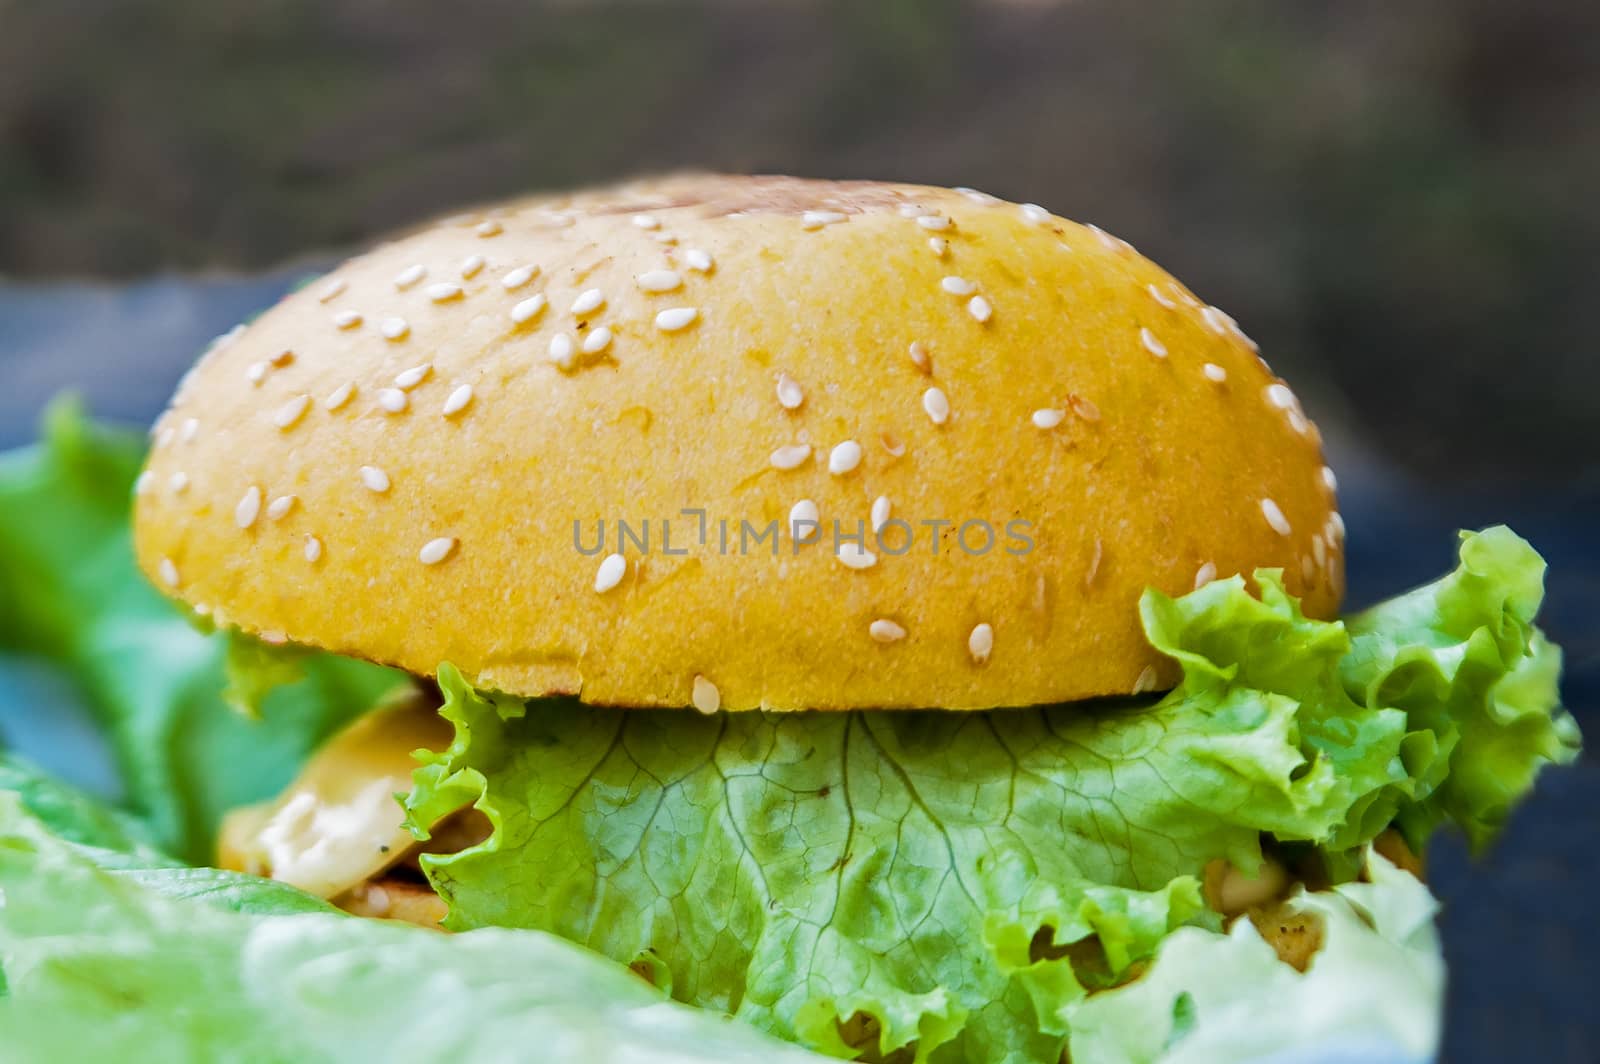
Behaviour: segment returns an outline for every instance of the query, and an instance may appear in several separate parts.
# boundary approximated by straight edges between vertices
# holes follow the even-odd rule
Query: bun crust
[[[972,192],[878,184],[689,175],[488,208],[419,230],[357,257],[217,343],[185,381],[161,422],[137,502],[137,553],[152,581],[225,625],[430,674],[448,660],[478,685],[526,696],[573,693],[594,704],[742,709],[981,708],[1066,701],[1154,688],[1175,673],[1143,640],[1135,604],[1146,585],[1179,595],[1207,576],[1279,567],[1311,616],[1334,616],[1342,593],[1342,528],[1316,430],[1236,327],[1122,242],[1097,230]],[[795,547],[788,520],[800,500],[813,501],[823,528],[817,541]],[[832,521],[865,533],[874,564],[834,540]],[[628,542],[614,562],[619,518],[650,547]],[[777,536],[740,548],[740,521]],[[876,546],[869,527],[886,507],[893,520]]]

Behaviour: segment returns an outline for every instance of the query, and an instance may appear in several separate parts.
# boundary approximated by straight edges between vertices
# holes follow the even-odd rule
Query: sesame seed
[[[950,218],[940,215],[924,215],[917,218],[917,224],[923,229],[937,232],[949,229],[952,223]]]
[[[432,370],[432,363],[423,363],[402,372],[394,378],[395,385],[399,388],[408,391],[420,385],[430,374]]]
[[[463,290],[460,285],[448,282],[441,282],[429,286],[426,291],[428,298],[435,303],[442,303],[462,298]]]
[[[463,279],[470,279],[482,270],[486,264],[486,258],[480,254],[473,254],[464,259],[459,267],[459,272]]]
[[[847,568],[854,570],[861,570],[872,567],[877,561],[876,555],[866,549],[861,545],[852,541],[842,541],[837,544],[836,559]]]
[[[968,301],[967,310],[971,317],[980,323],[986,323],[991,319],[993,312],[991,304],[984,296],[974,296]]]
[[[1177,308],[1177,304],[1163,293],[1156,284],[1152,283],[1146,285],[1147,291],[1153,300],[1166,309],[1173,310]]]
[[[1290,525],[1278,504],[1270,498],[1263,498],[1260,503],[1261,510],[1269,526],[1280,535],[1289,536],[1292,530]]]
[[[897,213],[903,217],[913,219],[923,216],[927,213],[924,207],[917,204],[911,203],[900,203],[897,208]]]
[[[1310,582],[1314,577],[1316,568],[1313,556],[1309,555],[1302,555],[1300,559],[1300,569],[1303,581]]]
[[[387,317],[380,323],[380,332],[387,340],[396,341],[402,339],[410,333],[409,325],[404,318],[396,317]]]
[[[471,403],[473,396],[473,391],[470,385],[462,384],[452,391],[442,409],[442,415],[447,418],[451,417],[465,409]]]
[[[362,466],[359,471],[360,480],[367,489],[380,494],[388,492],[391,486],[390,478],[382,469],[372,466]]]
[[[597,593],[603,594],[615,588],[625,577],[628,566],[623,555],[619,553],[612,553],[602,560],[597,570],[594,582],[594,588]]]
[[[1213,306],[1206,306],[1201,311],[1202,320],[1212,331],[1219,335],[1225,335],[1227,328],[1225,317],[1219,309]]]
[[[182,424],[179,433],[179,438],[182,443],[191,443],[196,438],[199,428],[199,423],[198,419],[191,417],[186,419]]]
[[[904,627],[888,619],[880,618],[872,622],[869,626],[869,635],[875,640],[882,643],[891,643],[904,639],[907,633]]]
[[[969,635],[968,642],[969,653],[973,661],[978,664],[983,664],[988,660],[993,650],[994,642],[994,634],[992,626],[985,621],[975,626]]]
[[[603,292],[597,288],[591,288],[583,292],[575,299],[570,308],[573,315],[580,317],[594,313],[605,305],[606,298]]]
[[[948,252],[949,248],[949,242],[943,238],[937,237],[933,237],[928,239],[928,246],[935,256],[939,258],[944,258]]]
[[[719,709],[721,704],[720,693],[717,687],[702,675],[696,674],[693,679],[691,699],[695,709],[704,714],[710,715],[716,713]]]
[[[846,216],[840,212],[824,210],[809,210],[802,213],[802,223],[804,228],[810,230],[819,229],[827,225],[840,223],[846,221]]]
[[[270,520],[277,521],[281,520],[289,514],[297,502],[297,496],[291,494],[277,497],[268,505],[266,512],[267,516]]]
[[[1154,666],[1147,666],[1142,669],[1133,686],[1132,693],[1136,695],[1152,691],[1157,687],[1158,679]]]
[[[360,313],[348,310],[340,312],[334,316],[333,323],[339,330],[347,330],[359,327],[362,323],[363,317]]]
[[[1097,226],[1092,224],[1088,227],[1096,236],[1104,247],[1113,252],[1118,252],[1130,247],[1127,242],[1116,237]]]
[[[377,400],[381,408],[386,412],[392,414],[404,413],[408,409],[409,401],[407,395],[403,390],[396,388],[385,388],[378,391]]]
[[[684,253],[684,259],[690,268],[702,273],[708,273],[714,268],[714,260],[710,254],[700,249],[687,249]]]
[[[870,509],[870,522],[874,533],[879,533],[891,517],[892,503],[887,495],[876,497]]]
[[[659,293],[669,292],[678,289],[682,283],[680,275],[675,271],[668,269],[650,271],[637,275],[635,279],[639,288],[646,292]]]
[[[168,557],[163,557],[158,566],[160,578],[169,587],[177,587],[180,581],[180,575],[174,562]]]
[[[548,347],[548,355],[551,361],[563,370],[568,370],[573,367],[575,359],[575,346],[571,337],[564,333],[558,333],[551,337]]]
[[[1218,311],[1221,315],[1228,330],[1252,351],[1259,352],[1259,344],[1244,332],[1233,317],[1224,312]]]
[[[1328,537],[1330,544],[1336,541],[1344,541],[1346,534],[1346,528],[1344,520],[1338,511],[1330,512],[1328,523],[1330,531]]]
[[[1327,546],[1323,536],[1320,532],[1313,535],[1312,540],[1313,557],[1316,567],[1321,568],[1326,567],[1327,557]]]
[[[697,319],[699,312],[697,308],[691,307],[678,307],[663,310],[656,315],[655,324],[658,329],[668,332],[676,332],[685,329]]]
[[[547,304],[546,296],[540,294],[536,294],[517,303],[510,312],[510,317],[514,323],[520,325],[526,323],[541,313]]]
[[[1302,435],[1308,434],[1310,427],[1310,423],[1299,410],[1288,410],[1286,417],[1288,423],[1294,431]]]
[[[318,296],[320,302],[326,303],[336,298],[347,289],[347,282],[341,278],[336,278],[324,286]]]
[[[990,205],[1000,202],[998,198],[970,187],[957,187],[953,189],[971,201],[979,204]]]
[[[834,475],[844,475],[854,470],[859,466],[862,456],[862,448],[855,440],[847,440],[835,446],[830,453],[828,463],[829,472]]]
[[[956,276],[945,276],[940,283],[941,287],[946,293],[957,296],[968,296],[976,292],[976,284],[964,278]]]
[[[1320,476],[1323,483],[1330,493],[1337,493],[1338,489],[1338,483],[1336,475],[1332,469],[1327,466],[1323,466],[1320,472]]]
[[[169,477],[168,484],[168,488],[171,493],[175,495],[180,495],[187,491],[190,484],[190,477],[185,473],[180,471],[174,473]]]
[[[809,444],[794,444],[780,447],[774,450],[770,456],[770,462],[773,467],[782,470],[791,470],[797,468],[809,459],[812,449]]]
[[[1050,212],[1038,204],[1030,203],[1025,203],[1018,208],[1025,220],[1035,224],[1041,224],[1050,220]]]
[[[163,425],[156,434],[156,447],[163,448],[169,445],[173,440],[175,433],[173,429],[168,425]]]
[[[1066,411],[1062,409],[1050,408],[1043,408],[1034,411],[1031,416],[1031,420],[1036,427],[1042,430],[1050,430],[1060,425],[1066,416]]]
[[[1166,346],[1146,327],[1140,327],[1140,339],[1142,344],[1149,353],[1159,358],[1165,358],[1169,355]]]
[[[919,341],[914,341],[909,344],[908,352],[910,360],[917,369],[925,374],[931,375],[932,371],[931,357],[925,344]]]
[[[792,506],[789,513],[789,525],[791,538],[797,543],[811,542],[820,536],[820,512],[817,503],[810,499],[801,499]]]
[[[213,338],[207,347],[207,351],[218,350],[231,346],[246,330],[245,323],[238,323],[226,332]]]
[[[481,238],[487,238],[499,235],[503,232],[503,227],[498,221],[490,220],[486,220],[478,225],[475,229],[475,234]]]
[[[904,456],[906,452],[906,447],[904,443],[890,433],[886,431],[880,434],[880,442],[887,453],[896,458]]]
[[[593,355],[603,352],[610,346],[613,339],[613,331],[607,327],[601,326],[590,331],[584,338],[581,345],[583,353]]]
[[[285,431],[293,427],[304,417],[311,403],[310,395],[302,394],[294,397],[281,406],[274,415],[273,422],[281,430]]]
[[[428,541],[419,551],[418,558],[421,564],[430,566],[438,564],[446,559],[453,551],[457,544],[456,539],[449,537],[440,537]]]
[[[644,230],[655,230],[659,228],[661,222],[655,216],[648,214],[639,214],[633,216],[631,220],[633,225]]]
[[[288,637],[283,631],[274,629],[270,629],[261,631],[257,637],[262,643],[274,646],[280,646],[285,645],[288,641]]]
[[[427,268],[421,264],[413,264],[404,269],[393,278],[393,284],[398,289],[404,290],[414,285],[423,279],[427,273]]]
[[[1207,560],[1197,571],[1194,578],[1193,586],[1197,590],[1215,580],[1217,575],[1217,569],[1215,563]]]
[[[923,393],[922,400],[923,408],[931,420],[937,425],[944,425],[949,418],[951,410],[949,400],[943,391],[937,387],[931,387]]]
[[[1225,381],[1227,377],[1227,373],[1225,369],[1217,364],[1208,362],[1202,367],[1202,371],[1206,378],[1217,383],[1221,383]]]
[[[139,495],[147,494],[153,486],[155,477],[153,472],[149,470],[145,470],[139,474],[134,483],[134,494]]]
[[[353,381],[341,386],[328,396],[324,402],[325,408],[330,411],[335,411],[346,405],[355,395],[357,387]]]
[[[804,394],[800,384],[786,373],[781,373],[778,379],[776,387],[776,395],[781,406],[790,411],[799,408],[804,400]]]
[[[1266,387],[1264,394],[1269,403],[1276,408],[1286,411],[1293,410],[1297,405],[1297,401],[1292,390],[1282,383],[1275,383]]]
[[[323,549],[322,542],[314,535],[306,534],[304,544],[304,557],[307,562],[314,563],[321,557]]]
[[[526,265],[511,270],[504,275],[501,281],[502,287],[508,291],[517,289],[527,284],[538,273],[538,266]]]
[[[250,364],[247,368],[246,373],[247,380],[253,385],[259,386],[263,382],[269,371],[269,364],[264,361],[259,361]]]
[[[260,514],[262,502],[262,492],[257,486],[251,486],[235,507],[235,521],[240,529],[247,529],[253,526]]]

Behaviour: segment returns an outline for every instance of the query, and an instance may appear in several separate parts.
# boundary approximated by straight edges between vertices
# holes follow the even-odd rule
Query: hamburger
[[[1341,621],[1345,531],[1317,427],[1235,322],[1109,233],[967,189],[753,177],[683,176],[480,208],[402,236],[340,266],[216,344],[178,388],[137,486],[134,544],[145,574],[195,616],[246,644],[236,688],[263,691],[292,656],[316,651],[388,665],[409,679],[315,756],[281,797],[231,815],[217,844],[220,865],[290,883],[356,913],[458,931],[495,926],[548,931],[606,956],[676,997],[829,1055],[895,1061],[1240,1059],[1355,1036],[1425,1057],[1436,1046],[1442,974],[1421,867],[1426,839],[1446,823],[1486,843],[1545,764],[1573,758],[1579,739],[1556,694],[1560,655],[1535,628],[1544,566],[1530,546],[1502,527],[1464,535],[1454,573]]]

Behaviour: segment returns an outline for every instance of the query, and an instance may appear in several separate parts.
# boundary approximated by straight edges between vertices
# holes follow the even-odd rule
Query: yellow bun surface
[[[1175,674],[1142,637],[1136,603],[1146,585],[1179,595],[1209,576],[1279,567],[1311,616],[1333,616],[1342,593],[1342,528],[1316,430],[1234,324],[1105,232],[964,189],[691,175],[487,208],[417,231],[355,258],[213,346],[163,415],[138,493],[136,535],[140,563],[159,587],[241,630],[430,673],[450,661],[478,686],[529,696],[568,692],[596,704],[746,708],[992,707],[1064,701],[1151,688]],[[815,504],[822,528],[814,543],[794,544],[789,515],[803,499]],[[843,539],[864,531],[872,565]],[[892,519],[874,543],[874,509]],[[635,535],[618,548],[619,518]]]

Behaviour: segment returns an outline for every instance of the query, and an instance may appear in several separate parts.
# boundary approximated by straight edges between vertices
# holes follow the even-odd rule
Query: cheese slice
[[[224,821],[219,842],[219,866],[278,879],[325,898],[335,897],[383,872],[406,855],[416,842],[402,825],[405,815],[395,795],[409,792],[418,748],[441,750],[451,741],[452,729],[437,713],[437,698],[420,690],[372,711],[329,740],[305,765],[299,776],[275,801],[232,811]]]

